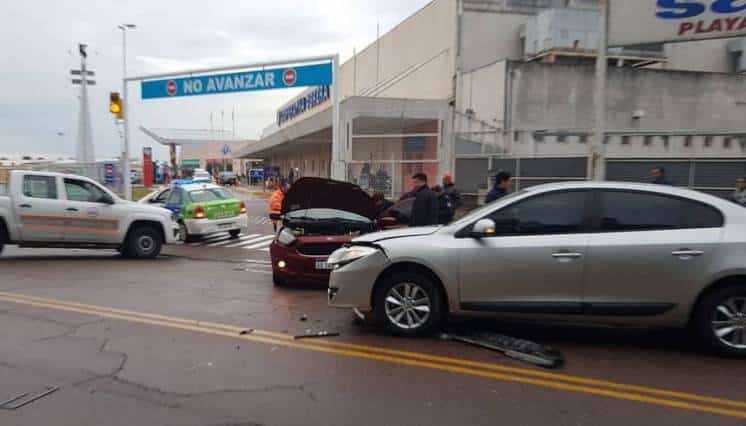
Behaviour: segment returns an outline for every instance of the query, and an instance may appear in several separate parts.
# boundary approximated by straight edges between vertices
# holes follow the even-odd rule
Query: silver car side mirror
[[[480,238],[494,236],[496,233],[496,226],[495,222],[491,219],[486,218],[480,220],[476,222],[472,229],[471,234],[472,238]]]

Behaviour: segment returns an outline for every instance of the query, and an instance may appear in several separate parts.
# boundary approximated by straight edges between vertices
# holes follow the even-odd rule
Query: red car
[[[356,237],[363,234],[399,226],[407,222],[412,202],[407,200],[400,203],[407,203],[398,208],[399,203],[386,210],[377,218],[373,199],[363,190],[354,184],[326,179],[307,177],[296,181],[285,195],[281,212],[282,226],[270,247],[270,253],[273,270],[273,281],[275,285],[282,285],[290,281],[316,283],[324,286],[328,283],[330,268],[326,261],[331,253]]]

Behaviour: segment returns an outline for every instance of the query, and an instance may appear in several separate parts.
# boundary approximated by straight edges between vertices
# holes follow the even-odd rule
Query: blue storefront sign
[[[152,99],[253,91],[312,86],[329,86],[332,82],[332,63],[327,63],[319,64],[279,68],[233,73],[208,75],[171,79],[142,81],[141,86],[141,99]]]
[[[330,98],[330,86],[323,86],[316,89],[277,112],[277,124],[281,125],[285,122],[290,120],[308,110],[326,101]]]

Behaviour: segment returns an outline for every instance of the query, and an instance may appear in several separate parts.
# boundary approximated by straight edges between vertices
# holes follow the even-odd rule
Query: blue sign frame
[[[208,75],[170,79],[141,81],[141,99],[147,99],[170,98],[191,96],[217,94],[313,86],[327,86],[332,84],[332,63],[319,64],[278,68],[232,73]]]

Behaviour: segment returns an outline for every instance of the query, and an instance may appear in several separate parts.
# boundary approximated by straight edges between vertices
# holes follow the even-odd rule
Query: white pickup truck
[[[170,211],[163,208],[130,202],[121,199],[91,179],[67,174],[23,171],[11,171],[7,185],[0,185],[0,253],[5,244],[16,244],[22,247],[71,248],[113,248],[119,250],[124,256],[134,258],[155,258],[160,252],[163,245],[175,242],[178,226],[172,219]]]

